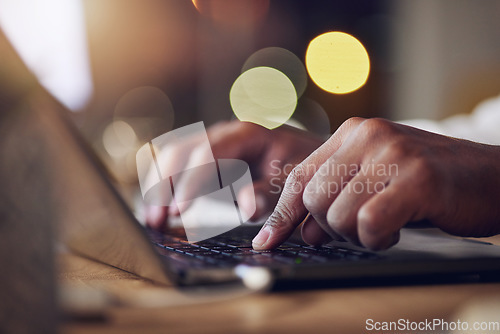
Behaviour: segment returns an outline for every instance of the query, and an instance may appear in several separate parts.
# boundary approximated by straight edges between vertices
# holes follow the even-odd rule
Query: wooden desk
[[[480,306],[492,300],[500,301],[500,283],[476,283],[474,284],[458,284],[392,287],[347,288],[286,292],[248,295],[223,301],[209,302],[198,304],[149,308],[144,307],[111,305],[105,306],[105,320],[96,321],[68,320],[62,326],[61,333],[252,333],[256,332],[277,333],[371,333],[365,329],[366,319],[370,318],[376,321],[396,321],[400,319],[408,319],[412,321],[422,321],[436,319],[454,320],[455,315],[473,302]],[[132,274],[70,254],[63,254],[60,258],[60,280],[71,286],[80,286],[103,289],[127,297],[130,293],[159,294],[171,292],[175,295],[174,289],[157,286]],[[500,304],[496,303],[497,317],[496,321],[500,321]],[[494,238],[496,244],[500,238]]]

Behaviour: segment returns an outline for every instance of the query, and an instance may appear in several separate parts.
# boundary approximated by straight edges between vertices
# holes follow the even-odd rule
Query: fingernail
[[[264,226],[252,241],[252,247],[255,249],[262,249],[268,240],[270,236],[270,229],[268,226]]]

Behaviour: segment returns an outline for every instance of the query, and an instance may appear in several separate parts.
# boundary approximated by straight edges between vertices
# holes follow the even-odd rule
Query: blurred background
[[[500,1],[492,0],[252,0],[0,0],[0,28],[28,66],[47,89],[70,110],[70,115],[119,182],[128,190],[137,190],[136,153],[140,147],[154,138],[173,129],[199,121],[208,126],[222,120],[250,119],[272,128],[286,122],[325,137],[351,116],[382,117],[394,120],[421,118],[439,120],[452,115],[470,113],[479,102],[500,93]],[[2,184],[0,216],[10,224],[3,223],[3,257],[0,261],[6,273],[0,294],[6,312],[0,312],[0,328],[10,317],[23,326],[31,326],[41,333],[40,326],[54,326],[55,293],[51,247],[52,204],[46,190],[51,187],[45,174],[32,166],[49,160],[37,135],[37,117],[26,123],[21,114],[0,123],[3,158],[0,173]],[[0,78],[13,86],[24,84],[22,75],[16,75],[19,66],[12,65],[0,42]],[[12,257],[12,250],[21,246],[24,252]],[[25,153],[33,155],[31,162],[26,162]],[[24,259],[31,259],[29,270]]]
[[[332,132],[350,116],[383,117],[395,120],[418,118],[440,119],[453,114],[470,112],[479,101],[500,93],[500,1],[446,0],[378,0],[325,1],[315,0],[115,0],[52,0],[36,5],[30,0],[0,2],[0,21],[2,28],[44,84],[71,110],[76,123],[122,182],[136,183],[135,153],[142,144],[172,129],[203,120],[206,126],[235,118],[235,103],[230,97],[233,87],[244,71],[256,66],[276,67],[292,79],[297,94],[290,121],[321,135]],[[306,65],[307,48],[315,38],[331,31],[344,32],[360,42],[366,51],[369,61],[366,80],[349,92],[338,93],[321,87]]]

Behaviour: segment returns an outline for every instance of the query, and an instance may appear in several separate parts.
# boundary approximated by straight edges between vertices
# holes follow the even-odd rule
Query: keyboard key
[[[199,242],[195,244],[190,243],[185,240],[173,237],[167,236],[158,245],[168,253],[172,254],[179,258],[183,258],[200,266],[206,265],[213,266],[233,266],[240,263],[259,266],[286,265],[323,264],[334,263],[340,261],[357,261],[365,259],[379,258],[377,254],[335,246],[319,247],[297,244],[291,242],[287,242],[281,245],[274,250],[260,251],[253,250],[250,238],[242,239],[226,236],[221,236]]]
[[[195,256],[209,256],[214,254],[215,253],[209,250],[201,249],[195,249],[193,250],[184,250],[184,253],[188,255]]]
[[[263,266],[275,264],[277,262],[272,257],[266,256],[259,254],[255,254],[252,256],[244,257],[242,263],[243,263],[251,265],[261,265]]]
[[[304,260],[300,257],[294,254],[280,254],[272,257],[274,259],[281,262],[292,264],[301,264],[303,261]]]

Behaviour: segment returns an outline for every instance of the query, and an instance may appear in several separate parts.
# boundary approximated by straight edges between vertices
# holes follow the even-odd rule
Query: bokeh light
[[[268,67],[255,67],[243,73],[237,78],[232,87],[230,93],[230,102],[233,110],[238,119],[242,121],[246,121],[255,123],[270,129],[276,128],[284,123],[290,118],[294,111],[297,104],[297,94],[294,86],[290,79],[284,74],[276,69]]]
[[[283,48],[277,47],[267,47],[269,48],[260,49],[249,57],[242,67],[242,73],[252,68],[264,66],[274,68],[282,72],[291,80],[295,87],[298,97],[301,97],[307,86],[307,72],[301,60],[292,52]]]
[[[137,137],[132,127],[127,123],[123,121],[114,121],[106,127],[103,133],[103,143],[104,147],[110,156],[117,159],[125,158],[127,155],[135,152],[137,148],[138,144]]]
[[[305,60],[307,70],[311,78],[318,86],[326,91],[337,94],[343,94],[352,92],[364,85],[368,77],[370,70],[370,62],[368,54],[361,42],[351,35],[341,32],[336,31],[322,34],[313,39],[310,43],[307,50]]]
[[[200,13],[205,16],[208,17],[216,23],[234,28],[250,28],[262,19],[267,13],[269,9],[269,0],[192,0],[193,4]]]
[[[138,149],[145,143],[172,129],[174,124],[174,112],[172,104],[167,95],[159,88],[152,86],[141,86],[130,90],[123,95],[118,101],[115,107],[112,122],[104,129],[102,137],[102,143],[106,153],[103,158],[109,170],[113,171],[114,177],[121,182],[127,183],[132,182],[136,182],[137,178],[135,155]]]
[[[323,107],[317,102],[311,99],[304,97],[300,99],[292,118],[292,119],[299,123],[304,128],[310,132],[313,133],[322,138],[328,138],[331,134],[330,119]]]
[[[147,142],[160,135],[171,130],[174,124],[174,112],[172,104],[169,98],[163,91],[156,87],[152,86],[141,86],[133,89],[124,94],[119,100],[115,107],[113,121],[123,121],[129,124],[134,130],[139,140],[144,143]]]

